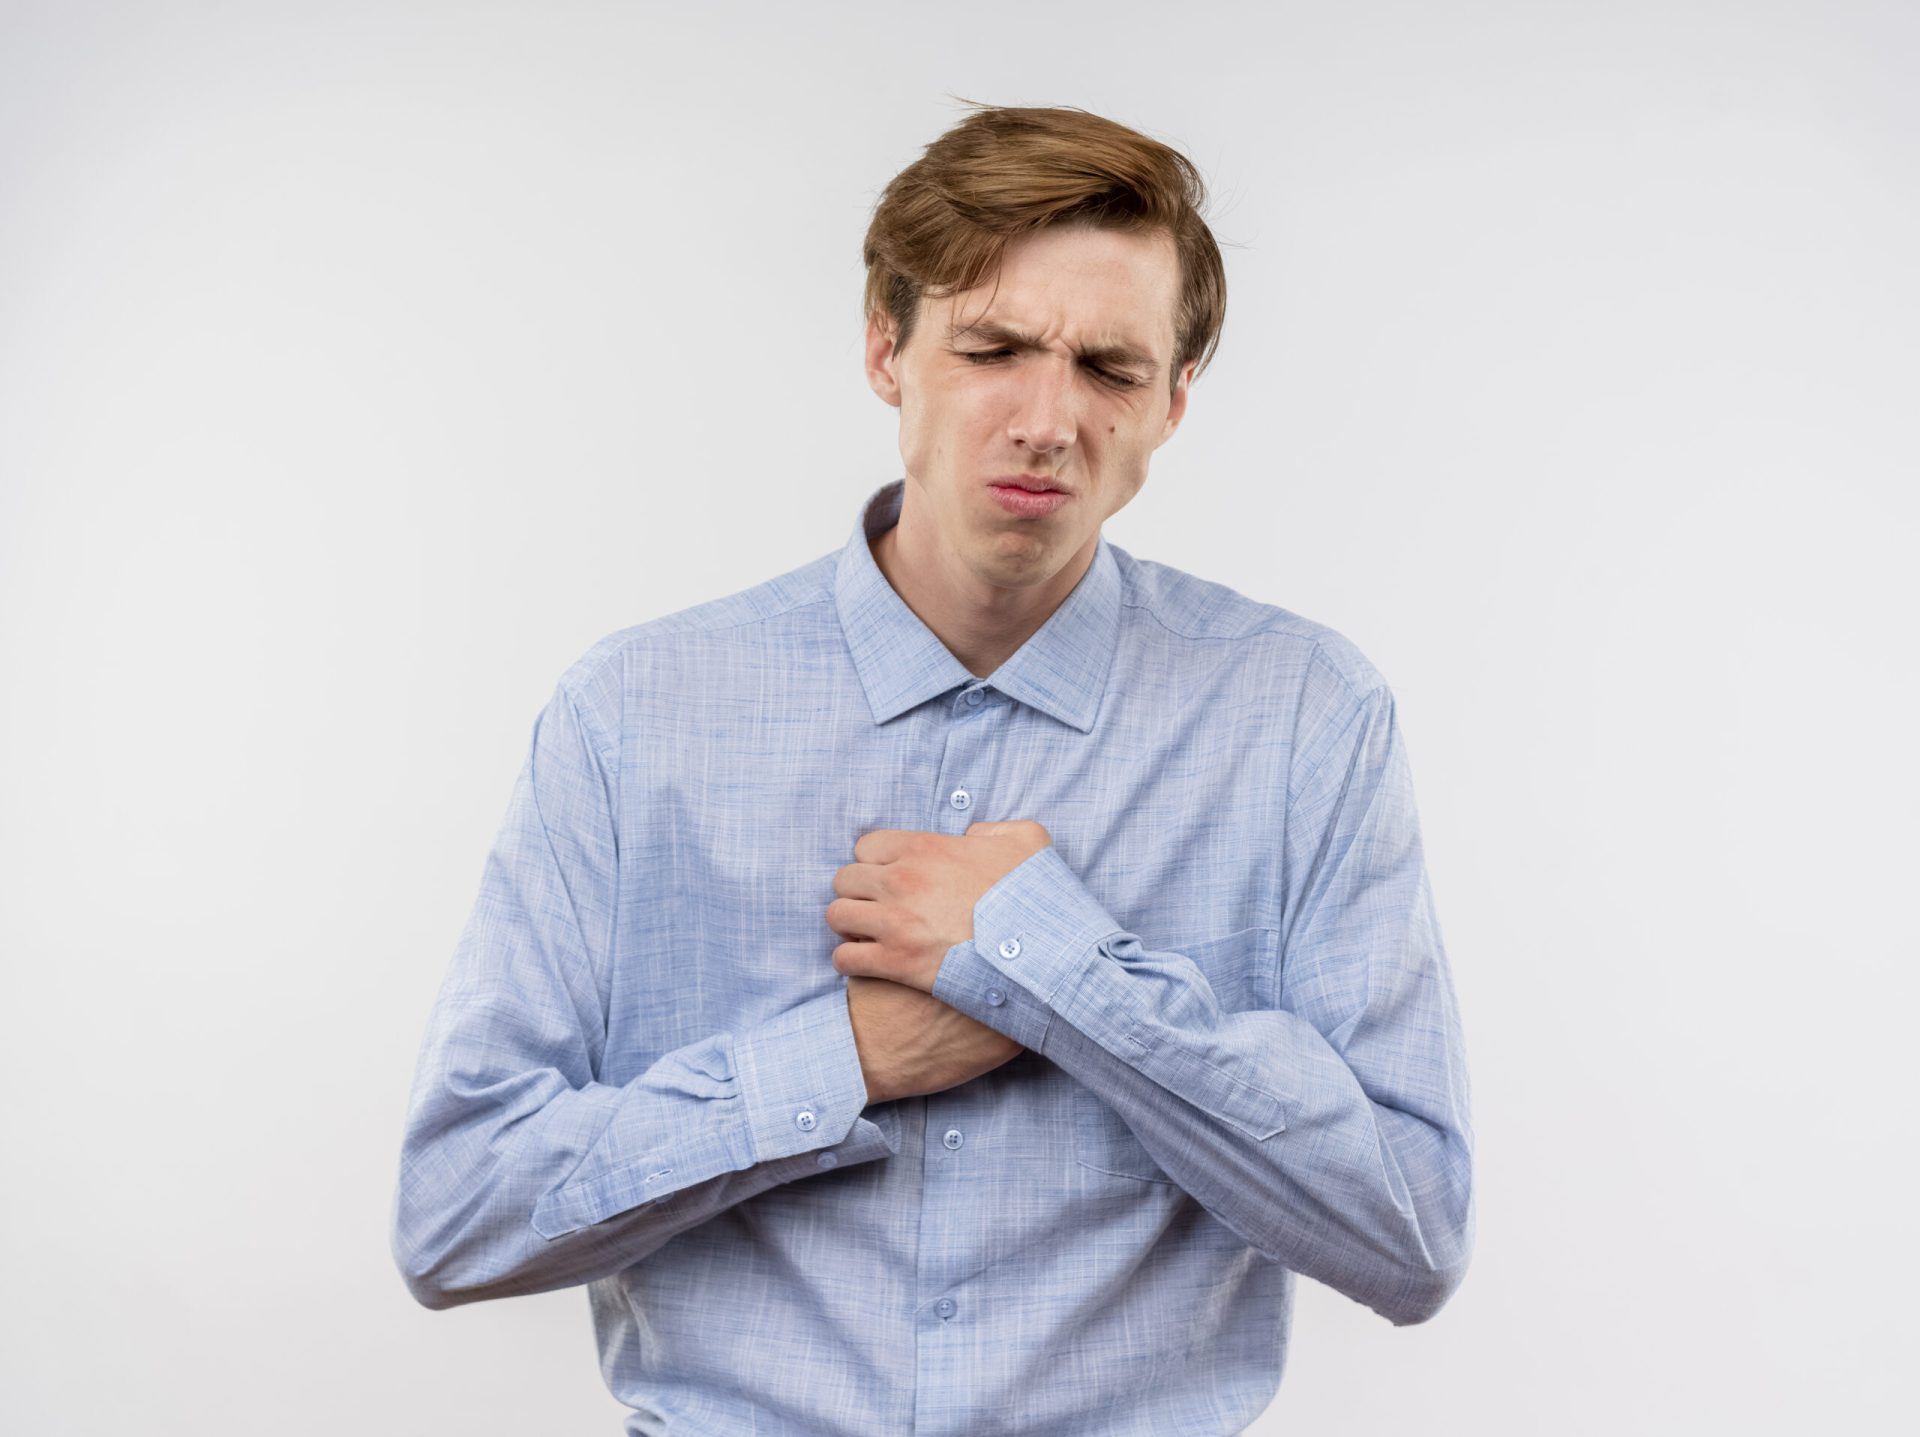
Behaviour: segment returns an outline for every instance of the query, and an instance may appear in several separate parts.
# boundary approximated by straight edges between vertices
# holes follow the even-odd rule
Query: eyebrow
[[[1039,339],[1000,323],[983,319],[964,325],[948,327],[948,340],[974,339],[999,346],[1018,349],[1038,349],[1043,347]],[[1138,369],[1148,377],[1156,375],[1159,369],[1157,362],[1148,354],[1126,343],[1083,348],[1076,351],[1078,357]]]

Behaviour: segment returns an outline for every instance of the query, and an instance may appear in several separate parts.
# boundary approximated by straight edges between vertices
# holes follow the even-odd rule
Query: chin
[[[1062,541],[1048,542],[1031,535],[1015,534],[1012,542],[995,545],[986,556],[988,565],[996,569],[1008,581],[1019,584],[1031,583],[1051,576],[1075,548]]]

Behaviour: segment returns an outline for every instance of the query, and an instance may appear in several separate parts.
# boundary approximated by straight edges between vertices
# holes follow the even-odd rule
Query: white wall
[[[840,545],[866,492],[897,473],[894,420],[859,373],[859,240],[879,187],[974,100],[1092,108],[1187,148],[1213,182],[1232,295],[1223,347],[1144,492],[1106,531],[1117,543],[1337,626],[1373,656],[1399,692],[1475,1081],[1480,1239],[1475,1271],[1438,1320],[1406,1330],[1303,1282],[1286,1383],[1254,1432],[1893,1432],[1914,1344],[1907,1038],[1915,1001],[1914,523],[1920,11],[1897,3],[1071,5],[59,4],[0,6],[0,932],[6,1182],[0,1188],[0,1426],[17,1433],[618,1432],[580,1290],[431,1314],[411,1303],[388,1259],[386,1225],[410,1064],[537,713],[561,667],[606,631],[750,585]]]

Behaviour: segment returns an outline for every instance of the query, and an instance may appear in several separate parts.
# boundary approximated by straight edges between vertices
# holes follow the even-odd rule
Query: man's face
[[[1191,362],[1169,392],[1179,274],[1172,236],[1054,225],[1009,242],[997,278],[947,299],[924,300],[904,351],[895,346],[889,316],[869,321],[866,348],[868,378],[876,393],[900,409],[900,447],[913,508],[934,525],[941,546],[984,583],[1011,588],[1043,583],[1092,550],[1104,520],[1128,503],[1146,480],[1150,456],[1174,431],[1185,411]],[[1059,490],[1049,510],[1001,497],[1017,479]]]

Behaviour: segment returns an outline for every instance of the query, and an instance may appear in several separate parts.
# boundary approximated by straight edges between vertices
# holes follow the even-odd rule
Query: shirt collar
[[[950,689],[976,679],[897,594],[874,560],[868,544],[898,521],[905,481],[895,478],[866,498],[836,566],[835,595],[839,618],[875,722],[880,724]],[[1119,632],[1121,580],[1111,546],[1102,533],[1088,571],[1037,631],[984,681],[1000,691],[1085,733],[1091,730],[1102,699]]]

